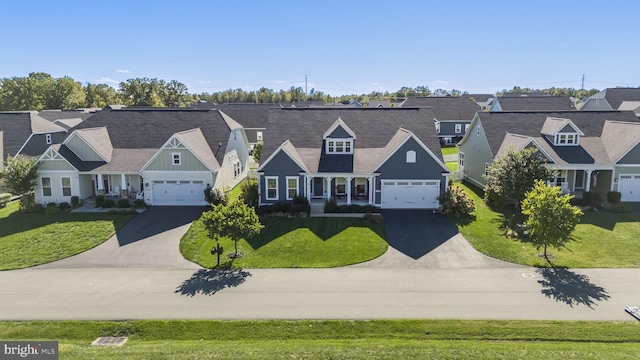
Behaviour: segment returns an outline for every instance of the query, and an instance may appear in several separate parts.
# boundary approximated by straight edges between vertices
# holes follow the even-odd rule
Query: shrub
[[[296,205],[292,203],[279,202],[271,205],[262,206],[255,210],[258,215],[278,215],[282,216],[284,215],[294,217],[308,216],[310,211],[309,205]]]
[[[115,206],[115,201],[112,199],[105,199],[102,206],[104,208],[111,208]]]
[[[337,204],[337,200],[334,198],[332,198],[325,202],[324,212],[327,213],[335,212],[338,206]]]
[[[573,206],[582,206],[583,204],[583,199],[574,197],[570,199],[570,204]]]
[[[95,198],[96,207],[103,207],[105,199],[103,195],[97,195]]]
[[[59,206],[54,202],[50,202],[48,203],[47,203],[46,207],[49,208],[57,207],[56,208]]]
[[[137,211],[134,209],[126,209],[122,210],[116,209],[112,209],[108,211],[109,214],[118,215],[133,215],[137,214]]]
[[[600,193],[594,191],[590,191],[588,192],[584,192],[582,197],[583,199],[583,205],[594,207],[598,206],[601,200],[601,197]]]
[[[614,203],[610,205],[609,210],[610,211],[614,213],[630,213],[632,210],[631,204],[623,203],[617,202],[619,203]]]
[[[0,208],[1,208],[5,207],[8,202],[9,202],[11,198],[11,194],[7,193],[4,193],[0,194]]]
[[[44,209],[44,214],[49,215],[53,215],[58,214],[62,211],[57,207],[50,207],[48,205],[46,209]]]
[[[79,202],[79,197],[77,196],[72,196],[71,199],[71,203],[73,207],[74,205],[74,207],[79,205],[80,201]]]
[[[135,206],[138,207],[144,207],[145,205],[145,204],[144,200],[140,199],[136,199],[134,202]]]
[[[363,217],[365,220],[375,224],[381,224],[383,221],[383,217],[379,214],[369,213],[368,211]]]
[[[65,202],[61,202],[59,205],[60,210],[63,211],[67,210],[70,206],[69,203]]]
[[[117,205],[118,208],[123,208],[125,209],[130,207],[129,202],[128,200],[123,198],[123,199],[118,200]]]
[[[256,208],[258,205],[259,195],[257,182],[247,179],[241,185],[241,192],[239,197],[242,202],[248,206]]]
[[[306,197],[298,195],[294,197],[292,203],[295,205],[309,205],[308,199]]]
[[[441,205],[440,211],[445,214],[457,217],[465,215],[470,215],[475,209],[475,205],[473,201],[466,193],[463,189],[457,186],[453,187],[450,185],[446,192],[438,198]]]
[[[607,201],[611,203],[612,204],[616,204],[620,203],[621,197],[621,193],[617,191],[609,191],[607,194]]]
[[[33,213],[37,213],[42,214],[44,211],[44,209],[42,205],[40,204],[34,204],[26,210],[28,211],[26,212]]]
[[[212,205],[217,205],[221,204],[226,205],[228,202],[228,195],[223,191],[219,189],[214,189],[210,187],[207,187],[204,191],[205,201],[206,201]]]

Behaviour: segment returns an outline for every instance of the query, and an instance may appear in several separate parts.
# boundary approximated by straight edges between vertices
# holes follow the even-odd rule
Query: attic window
[[[46,144],[50,145],[51,143],[52,145],[52,135],[50,134],[46,134],[45,136],[46,140]]]
[[[440,122],[435,122],[436,133],[437,132],[439,135],[440,131]]]
[[[559,133],[555,135],[554,144],[554,145],[559,146],[574,146],[578,144],[578,141],[579,137],[577,133]]]
[[[461,133],[462,131],[462,125],[460,124],[455,124],[455,133]]]
[[[326,142],[326,152],[329,154],[349,154],[353,153],[353,139],[328,139]]]
[[[181,165],[181,153],[172,153],[172,164],[175,165]]]
[[[415,163],[416,161],[416,152],[412,150],[406,152],[406,162],[409,163]]]

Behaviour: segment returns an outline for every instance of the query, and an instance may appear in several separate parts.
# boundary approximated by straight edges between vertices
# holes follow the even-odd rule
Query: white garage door
[[[618,190],[621,194],[621,200],[624,201],[636,202],[640,201],[640,175],[620,175],[618,185]]]
[[[153,180],[152,195],[153,193],[153,205],[166,206],[195,205],[206,205],[204,198],[204,194],[205,186],[204,181],[196,180]]]
[[[439,205],[437,198],[440,191],[440,180],[383,180],[381,188],[382,192],[382,200],[381,207],[388,209],[436,209]]]

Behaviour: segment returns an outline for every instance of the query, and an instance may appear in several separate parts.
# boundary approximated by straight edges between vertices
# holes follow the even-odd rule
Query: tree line
[[[410,96],[462,96],[468,92],[455,89],[447,90],[441,88],[431,91],[428,86],[402,87],[396,91],[373,91],[367,94],[353,94],[333,96],[312,88],[307,94],[303,88],[293,86],[286,90],[275,90],[264,87],[254,91],[246,91],[240,88],[208,93],[193,94],[189,92],[186,85],[176,80],[167,81],[155,78],[133,78],[119,83],[117,89],[107,84],[80,83],[68,76],[55,78],[45,72],[33,72],[25,77],[0,78],[0,111],[17,111],[55,109],[102,108],[110,104],[120,104],[129,106],[178,107],[189,107],[202,100],[213,103],[285,103],[309,101],[331,103],[355,100],[365,105],[374,100],[400,101]],[[555,95],[566,95],[581,99],[594,94],[600,90],[594,89],[589,90],[569,88],[532,89],[515,86],[510,90],[502,90],[496,94],[501,96],[507,93],[534,92]]]

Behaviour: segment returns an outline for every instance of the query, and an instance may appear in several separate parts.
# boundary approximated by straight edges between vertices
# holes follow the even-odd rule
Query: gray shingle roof
[[[402,107],[428,107],[432,110],[434,117],[440,121],[453,120],[471,120],[477,111],[481,111],[481,107],[476,103],[467,97],[415,97],[410,97],[403,103]]]
[[[126,108],[119,110],[102,110],[73,129],[74,130],[101,127],[107,128],[112,145],[114,149],[159,149],[170,137],[176,133],[197,128],[201,130],[210,148],[214,153],[219,164],[223,163],[225,152],[230,134],[229,126],[217,110],[208,111],[204,110],[174,109],[159,110],[155,109],[135,109]],[[220,143],[222,151],[217,151]]]
[[[504,141],[507,134],[515,134],[533,138],[541,144],[547,144],[543,147],[551,154],[558,154],[556,160],[560,163],[587,163],[595,161],[604,161],[609,158],[606,151],[601,138],[606,120],[640,123],[639,119],[630,111],[592,111],[588,112],[570,111],[562,112],[482,112],[478,113],[490,147],[493,154],[497,154]],[[580,146],[553,147],[545,138],[541,137],[541,132],[548,118],[557,118],[568,119],[582,131],[585,136],[580,138],[579,142]],[[474,136],[470,132],[468,136]]]
[[[44,133],[65,132],[65,129],[40,117],[34,112],[0,112],[0,131],[3,131],[4,135],[2,156],[2,160],[6,160],[7,156],[15,156],[33,133]]]
[[[503,111],[558,111],[575,110],[574,104],[569,96],[534,96],[512,97],[503,97],[505,96],[497,98]]]
[[[354,132],[357,138],[354,142],[354,154],[356,155],[367,149],[383,149],[402,127],[412,132],[442,161],[438,137],[432,122],[433,115],[430,109],[406,108],[338,108],[333,109],[319,108],[283,108],[281,109],[271,109],[269,119],[262,156],[263,160],[268,158],[278,147],[288,140],[295,146],[311,171],[311,163],[320,163],[320,154],[323,144],[323,135],[339,117]]]
[[[608,88],[604,90],[604,97],[613,109],[618,109],[623,101],[640,101],[640,88]]]
[[[280,107],[276,104],[223,104],[221,105],[217,105],[216,108],[228,115],[243,126],[245,128],[251,128],[264,129],[268,120],[269,110],[272,107]]]
[[[67,119],[78,119],[85,120],[90,117],[94,115],[95,112],[89,113],[82,111],[75,110],[71,111],[67,110],[45,110],[38,112],[39,116],[51,122],[56,120]]]

